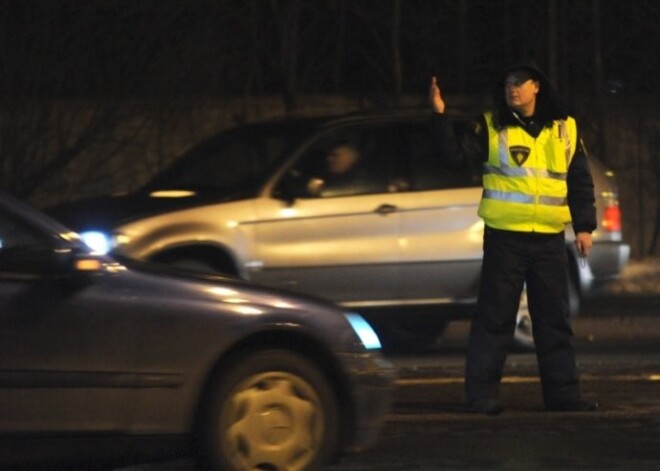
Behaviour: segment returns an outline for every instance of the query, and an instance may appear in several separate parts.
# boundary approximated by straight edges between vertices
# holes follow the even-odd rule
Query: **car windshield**
[[[233,189],[246,190],[262,183],[272,172],[273,167],[280,165],[282,159],[288,155],[287,151],[309,135],[315,123],[309,122],[286,121],[286,122],[242,126],[215,136],[196,146],[179,158],[167,169],[153,178],[145,187],[145,191],[164,190],[222,190]]]

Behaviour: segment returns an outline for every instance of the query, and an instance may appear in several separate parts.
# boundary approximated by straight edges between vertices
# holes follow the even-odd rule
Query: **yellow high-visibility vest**
[[[571,220],[567,199],[567,171],[576,149],[577,127],[574,119],[570,116],[565,120],[555,120],[551,128],[546,126],[536,138],[532,137],[520,127],[508,127],[499,131],[493,126],[492,113],[485,114],[489,138],[489,150],[488,159],[483,168],[483,193],[478,213],[486,225],[498,229],[524,232],[557,233],[562,231]]]

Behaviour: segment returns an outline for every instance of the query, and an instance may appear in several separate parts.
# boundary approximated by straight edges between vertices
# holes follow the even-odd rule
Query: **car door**
[[[399,217],[396,211],[398,196],[391,186],[391,164],[393,149],[388,129],[382,126],[365,124],[349,126],[324,132],[306,146],[295,160],[274,183],[269,193],[256,202],[258,218],[256,231],[259,259],[258,265],[250,267],[252,279],[259,282],[314,294],[352,306],[371,305],[398,299],[399,275],[398,271],[399,255],[398,237]],[[359,154],[358,162],[349,178],[338,175],[343,165],[337,162],[343,159],[341,152]]]
[[[409,301],[436,304],[473,300],[476,295],[482,256],[483,224],[477,214],[481,193],[480,169],[467,165],[458,169],[445,168],[433,152],[428,123],[411,121],[399,128],[399,154],[407,159],[405,178],[410,184],[400,195],[399,207],[401,220],[401,273],[403,297]]]
[[[113,300],[104,295],[95,283],[76,283],[65,277],[52,277],[41,271],[42,264],[30,262],[29,254],[37,254],[37,261],[44,254],[65,248],[55,248],[51,235],[0,207],[0,405],[0,434],[63,432],[115,432],[127,429],[132,412],[134,390],[130,386],[130,370],[135,356],[133,348],[137,340],[130,315],[117,308],[116,303],[121,303],[121,293]]]

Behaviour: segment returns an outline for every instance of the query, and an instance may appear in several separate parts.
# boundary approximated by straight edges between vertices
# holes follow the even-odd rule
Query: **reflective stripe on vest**
[[[496,191],[497,190],[488,190],[484,189],[482,197],[492,199],[509,202],[513,202],[525,204],[531,204],[535,203],[536,198],[533,196],[520,193]],[[538,199],[539,204],[542,204],[550,206],[563,206],[567,205],[567,198],[563,197],[539,196]]]
[[[483,165],[484,189],[479,210],[479,214],[489,226],[500,229],[519,231],[552,233],[562,231],[571,220],[567,200],[566,178],[569,165],[576,148],[577,129],[573,118],[555,121],[551,128],[545,127],[536,139],[529,135],[521,128],[517,127],[506,128],[499,131],[494,128],[491,114],[485,115],[489,136],[489,152],[488,161]],[[516,151],[515,161],[512,149]]]

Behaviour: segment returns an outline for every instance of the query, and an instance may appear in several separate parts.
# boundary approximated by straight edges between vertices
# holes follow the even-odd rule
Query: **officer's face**
[[[539,90],[539,82],[525,76],[521,76],[515,74],[511,74],[505,79],[504,86],[505,99],[508,106],[514,110],[519,112],[526,116],[533,114],[535,105],[536,96]]]

